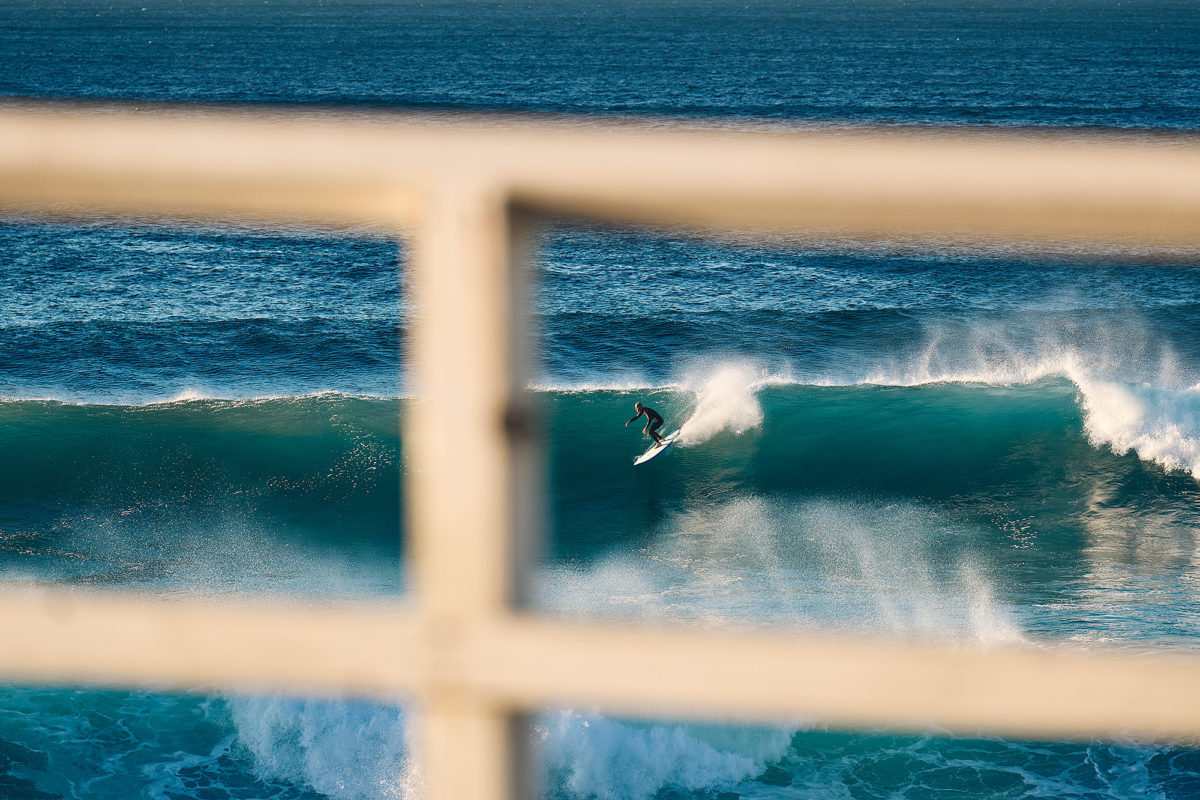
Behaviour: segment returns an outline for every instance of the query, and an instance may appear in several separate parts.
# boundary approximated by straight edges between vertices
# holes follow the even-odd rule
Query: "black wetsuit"
[[[648,421],[647,426],[644,432],[649,434],[656,443],[661,443],[662,439],[656,432],[664,423],[664,419],[659,413],[647,406],[642,405],[642,411],[629,420],[628,424],[645,415]]]

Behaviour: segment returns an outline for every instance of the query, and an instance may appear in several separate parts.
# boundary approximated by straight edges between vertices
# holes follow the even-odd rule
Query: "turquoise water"
[[[547,446],[548,536],[536,573],[535,601],[553,614],[693,623],[787,624],[965,644],[1194,652],[1200,639],[1200,282],[1193,264],[1108,255],[967,249],[707,242],[666,232],[555,226],[544,231],[535,267],[540,366],[533,389]],[[0,577],[25,584],[148,591],[156,596],[397,597],[406,592],[403,510],[407,243],[313,231],[8,221],[0,237]],[[911,3],[701,3],[239,2],[99,4],[62,0],[0,7],[0,94],[13,97],[233,103],[769,120],[792,126],[857,124],[1033,127],[1193,138],[1200,127],[1200,16],[1194,2]],[[776,798],[1188,798],[1200,795],[1200,756],[1181,744],[1037,742],[829,729],[818,719],[777,727],[678,724],[551,708],[535,720],[547,797],[602,800]],[[416,796],[405,708],[346,700],[11,686],[0,689],[0,798],[388,798]],[[648,443],[628,420],[635,400],[655,407],[682,436],[672,451],[635,470],[631,461]]]

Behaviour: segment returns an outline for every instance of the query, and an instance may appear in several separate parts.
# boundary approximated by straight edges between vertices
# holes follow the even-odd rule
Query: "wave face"
[[[126,585],[166,592],[262,591],[307,594],[383,593],[400,591],[399,496],[401,457],[398,429],[399,402],[331,395],[251,401],[190,400],[140,406],[71,405],[55,401],[0,401],[0,448],[7,456],[5,481],[0,482],[0,569],[8,577],[91,585]]]

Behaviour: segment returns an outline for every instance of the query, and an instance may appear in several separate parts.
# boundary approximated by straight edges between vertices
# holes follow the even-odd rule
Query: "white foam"
[[[412,750],[405,714],[401,708],[340,701],[267,697],[231,697],[229,705],[241,745],[249,751],[260,774],[267,779],[284,780],[307,786],[334,800],[397,800],[416,797],[416,775],[406,755]]]
[[[536,744],[550,783],[567,788],[574,796],[604,800],[648,800],[666,786],[687,790],[723,790],[763,773],[767,765],[782,758],[790,744],[790,728],[691,724],[676,725],[623,721],[565,710],[541,714],[534,722]],[[420,797],[419,775],[407,755],[413,746],[405,712],[400,708],[343,701],[240,696],[227,699],[240,746],[248,751],[261,778],[308,786],[333,800],[396,800]]]
[[[1088,378],[1077,378],[1085,420],[1085,428],[1091,442],[1097,446],[1108,445],[1117,455],[1134,451],[1141,459],[1154,462],[1169,470],[1185,471],[1200,481],[1200,384],[1178,389],[1144,384],[1127,384]]]
[[[565,712],[541,717],[537,723],[542,758],[551,775],[575,796],[600,800],[645,800],[667,787],[690,791],[705,790],[712,792],[733,789],[739,782],[760,775],[769,763],[781,759],[790,745],[791,733],[783,728],[648,724],[619,721],[593,715]]]
[[[706,371],[696,371],[681,383],[695,394],[695,405],[690,415],[680,428],[679,444],[686,446],[700,444],[725,431],[738,435],[762,426],[763,412],[757,397],[758,390],[770,383],[780,381],[755,363],[733,362],[721,364]]]

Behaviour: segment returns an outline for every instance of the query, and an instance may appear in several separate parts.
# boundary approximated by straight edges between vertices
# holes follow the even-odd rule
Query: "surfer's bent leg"
[[[656,420],[648,425],[648,432],[657,444],[662,444],[663,439],[657,432],[658,428],[663,425],[663,420]]]

